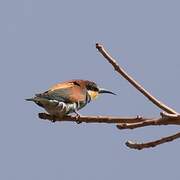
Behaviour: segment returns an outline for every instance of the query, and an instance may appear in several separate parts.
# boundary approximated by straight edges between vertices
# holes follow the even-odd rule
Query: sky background
[[[72,180],[76,179],[80,180],[139,179],[180,179],[179,168],[179,155],[180,141],[177,140],[157,147],[140,151],[129,149],[124,144],[126,140],[149,141],[177,132],[179,128],[175,126],[141,128],[136,130],[118,130],[115,125],[97,124],[80,124],[64,122],[55,124],[41,120],[36,115],[43,110],[34,104],[23,100],[46,90],[55,83],[66,80],[78,78],[96,81],[100,86],[114,91],[119,96],[104,95],[84,108],[80,113],[84,115],[108,115],[129,116],[142,115],[150,117],[159,116],[160,110],[153,105],[127,82],[114,71],[110,64],[108,64],[95,47],[96,42],[102,43],[124,69],[154,95],[164,102],[178,111],[180,106],[179,96],[180,86],[178,81],[180,73],[180,25],[179,21],[180,13],[180,2],[176,0],[123,0],[114,1],[56,0],[1,0],[0,5],[0,52],[1,112],[0,139],[0,179],[5,180],[50,180]]]

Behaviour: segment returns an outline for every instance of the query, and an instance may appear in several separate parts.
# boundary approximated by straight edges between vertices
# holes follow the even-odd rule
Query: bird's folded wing
[[[81,101],[85,101],[87,93],[87,91],[86,90],[81,88],[82,87],[77,86],[72,83],[68,83],[63,85],[62,82],[59,87],[58,84],[54,86],[44,93],[37,95],[38,96],[49,99],[50,100],[56,100],[62,102],[71,103]]]

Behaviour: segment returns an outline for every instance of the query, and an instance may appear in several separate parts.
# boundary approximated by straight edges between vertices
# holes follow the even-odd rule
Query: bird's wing
[[[59,83],[54,85],[50,88],[49,89],[48,91],[53,91],[57,90],[70,88],[74,87],[75,84],[72,82],[66,82],[62,83]]]
[[[55,100],[70,103],[81,101],[84,101],[86,98],[87,91],[79,86],[74,84],[75,83],[70,82],[68,83],[62,83],[52,86],[49,90],[44,93],[37,95],[38,96],[49,99],[50,100]]]

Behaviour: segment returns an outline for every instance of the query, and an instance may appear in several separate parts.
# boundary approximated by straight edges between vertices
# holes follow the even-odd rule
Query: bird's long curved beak
[[[118,95],[108,90],[101,88],[99,90],[99,94],[106,93],[116,95]]]

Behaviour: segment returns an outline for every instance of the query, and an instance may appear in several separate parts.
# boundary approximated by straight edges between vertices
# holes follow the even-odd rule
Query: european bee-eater
[[[44,108],[49,114],[57,116],[62,116],[62,117],[70,113],[76,113],[79,117],[79,113],[77,111],[87,105],[90,101],[95,99],[99,94],[106,93],[112,94],[116,94],[112,92],[105,89],[99,88],[94,82],[86,80],[70,80],[72,81],[68,81],[60,83],[59,83],[51,87],[50,89],[43,93],[37,94],[33,98],[25,99],[28,101],[32,101],[36,103],[38,105]]]

